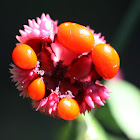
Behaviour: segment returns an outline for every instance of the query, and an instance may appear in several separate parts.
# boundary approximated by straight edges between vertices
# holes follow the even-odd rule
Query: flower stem
[[[81,116],[81,113],[77,119],[78,122],[79,120],[79,123],[83,121],[86,123],[87,128],[84,136],[84,140],[89,140],[93,139],[98,140],[107,140],[107,135],[103,128],[102,127],[93,115],[92,112],[86,112],[84,116],[83,113]]]

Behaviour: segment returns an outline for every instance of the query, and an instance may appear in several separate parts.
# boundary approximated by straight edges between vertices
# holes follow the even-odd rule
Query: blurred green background
[[[109,139],[113,140],[120,139],[140,139],[140,111],[140,90],[137,88],[140,88],[140,61],[139,57],[140,53],[140,47],[139,43],[140,33],[140,0],[93,0],[85,1],[73,0],[69,1],[63,0],[57,1],[59,0],[26,0],[22,1],[18,0],[1,1],[1,20],[0,24],[1,38],[1,70],[0,68],[2,80],[0,84],[1,88],[0,104],[1,108],[0,121],[0,140],[49,140],[86,140],[93,139],[91,135],[99,135],[99,139]],[[109,44],[110,44],[117,50],[120,55],[121,61],[121,69],[124,75],[124,79],[130,83],[123,81],[112,81],[105,83],[108,87],[112,89],[113,93],[111,94],[111,98],[105,106],[92,113],[86,115],[86,117],[80,116],[77,120],[69,122],[47,116],[34,111],[28,99],[23,99],[18,96],[19,92],[15,87],[14,83],[11,82],[9,71],[9,65],[12,61],[11,55],[16,42],[15,35],[19,34],[18,30],[23,29],[23,25],[27,24],[27,20],[40,17],[41,13],[49,13],[53,20],[58,20],[58,24],[67,21],[76,22],[86,26],[89,25],[96,33],[101,32]]]

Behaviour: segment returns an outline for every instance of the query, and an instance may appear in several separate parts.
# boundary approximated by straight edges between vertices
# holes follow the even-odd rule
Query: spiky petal
[[[33,69],[29,70],[24,70],[20,68],[13,64],[10,65],[12,68],[9,69],[11,74],[12,74],[11,79],[12,77],[12,81],[16,83],[17,88],[19,91],[23,91],[20,93],[20,96],[23,96],[23,98],[28,97],[27,89],[31,81],[37,77],[37,75],[35,71]]]
[[[53,116],[53,117],[57,116],[57,108],[59,100],[59,98],[58,94],[59,90],[56,89],[55,91],[51,90],[51,94],[47,97],[46,97],[40,101],[34,101],[32,102],[33,108],[36,108],[36,111],[40,110],[40,112],[48,114]]]
[[[20,96],[23,96],[23,98],[28,97],[28,95],[27,90],[30,83],[39,76],[43,76],[44,75],[44,71],[39,69],[40,68],[40,64],[38,60],[37,63],[37,64],[35,68],[34,69],[30,69],[28,70],[22,69],[17,66],[13,64],[10,64],[11,68],[9,69],[11,74],[12,74],[11,77],[13,82],[15,82],[18,90],[21,91]]]
[[[37,17],[37,21],[33,20],[35,19],[30,20],[29,18],[28,23],[30,25],[24,25],[24,30],[19,30],[19,31],[21,35],[21,36],[16,35],[17,40],[21,43],[26,43],[28,40],[33,39],[51,39],[52,43],[54,40],[54,36],[57,32],[57,21],[53,21],[50,17],[49,14],[45,15],[44,12],[41,16],[41,18]]]
[[[91,31],[94,36],[95,41],[95,45],[102,43],[102,44],[106,44],[106,41],[104,36],[101,36],[101,33],[95,33],[94,29],[93,31],[88,25],[87,28]]]
[[[106,103],[105,99],[109,99],[110,95],[109,97],[108,93],[112,92],[109,90],[104,86],[100,84],[94,83],[96,84],[93,84],[87,87],[86,92],[85,90],[85,95],[83,101],[80,105],[80,109],[81,113],[85,113],[86,110],[91,110],[89,109],[94,108],[94,110],[96,105],[99,109],[100,106],[104,106],[105,101]]]

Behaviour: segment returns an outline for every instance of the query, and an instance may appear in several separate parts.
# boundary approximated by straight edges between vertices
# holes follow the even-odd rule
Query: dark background
[[[62,120],[54,119],[50,117],[46,116],[34,111],[31,106],[28,100],[18,96],[19,92],[11,81],[9,71],[9,65],[12,61],[11,55],[17,41],[16,40],[15,35],[19,34],[18,30],[23,29],[23,25],[26,24],[28,19],[32,19],[41,16],[41,13],[49,13],[53,20],[59,20],[58,25],[63,22],[68,21],[76,22],[83,25],[91,25],[89,26],[97,32],[95,33],[101,32],[106,39],[108,43],[118,50],[120,55],[121,61],[121,68],[124,74],[124,78],[135,85],[140,87],[140,61],[139,57],[140,53],[140,47],[139,43],[140,33],[140,20],[137,20],[137,22],[134,26],[133,31],[128,39],[128,43],[124,46],[124,50],[123,51],[112,45],[116,44],[114,37],[120,25],[124,18],[128,8],[132,4],[133,0],[100,0],[82,1],[50,0],[23,0],[25,1],[16,0],[6,1],[6,0],[1,3],[0,15],[1,20],[0,25],[0,37],[1,45],[0,57],[1,63],[0,67],[1,79],[0,87],[1,91],[0,95],[0,105],[1,109],[0,118],[0,140],[26,140],[30,139],[38,140],[47,139],[51,140],[58,131],[61,125],[66,122]]]

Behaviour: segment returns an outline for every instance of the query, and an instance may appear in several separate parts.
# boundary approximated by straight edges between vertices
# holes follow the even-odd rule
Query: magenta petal
[[[95,93],[96,94],[91,94],[91,96],[94,102],[96,102],[96,104],[100,104],[98,105],[104,106],[104,103],[102,102],[100,97]]]
[[[89,111],[91,110],[91,107],[87,105],[88,104],[84,101],[83,101],[80,106],[80,113],[81,113],[85,114],[86,110]]]
[[[26,43],[29,40],[33,38],[43,39],[47,38],[48,39],[52,39],[50,40],[54,41],[54,37],[57,32],[57,22],[52,20],[51,19],[49,15],[45,15],[44,12],[41,16],[41,18],[37,18],[37,23],[34,19],[32,20],[29,19],[28,22],[29,25],[27,26],[28,25],[24,25],[24,30],[20,30],[20,32],[21,36],[16,36],[17,40],[22,43]]]
[[[100,92],[99,94],[101,98],[105,99],[109,99],[111,97],[107,94],[109,93],[104,92]]]
[[[87,28],[91,31],[94,36],[95,41],[95,45],[102,43],[102,44],[106,44],[106,40],[105,40],[103,35],[101,38],[101,33],[98,33],[98,34],[94,32],[95,31],[89,28],[91,27],[87,26]]]
[[[94,103],[91,97],[90,96],[86,96],[85,99],[86,103],[92,108],[95,108]]]
[[[84,112],[86,107],[86,110],[90,110],[91,108],[95,108],[96,105],[99,109],[101,107],[99,106],[104,106],[104,103],[106,103],[105,99],[109,99],[110,96],[108,94],[110,91],[104,86],[98,82],[94,83],[96,84],[90,84],[92,85],[88,86],[87,87],[84,94],[85,94],[84,98],[85,102],[82,102],[80,105],[81,114],[82,113],[86,113]],[[85,103],[84,105],[83,107],[83,103]],[[90,109],[88,108],[89,106],[90,108]]]
[[[49,111],[48,111],[51,116],[53,110],[51,109],[53,108],[49,108]]]
[[[58,94],[54,93],[56,92],[52,90],[52,92],[49,96],[45,98],[40,101],[34,101],[32,102],[33,108],[36,108],[36,111],[40,110],[42,112],[47,114],[47,113],[54,116],[54,118],[57,114],[57,108],[59,99],[58,98]]]
[[[12,68],[9,69],[11,74],[12,74],[11,79],[12,77],[12,81],[16,83],[17,88],[19,91],[23,91],[20,93],[20,96],[23,96],[23,98],[28,97],[27,89],[31,81],[35,78],[36,78],[37,74],[33,71],[35,70],[30,69],[32,70],[24,70],[20,68],[13,64],[10,65]]]
[[[104,103],[106,103],[106,101],[104,100],[101,101]]]
[[[53,111],[56,111],[57,107],[57,103],[55,103],[53,107]]]
[[[53,106],[55,103],[55,101],[51,101],[50,104],[50,106]]]
[[[36,111],[39,110],[39,109],[47,104],[48,98],[47,97],[43,99],[42,99],[39,104],[36,110]]]

